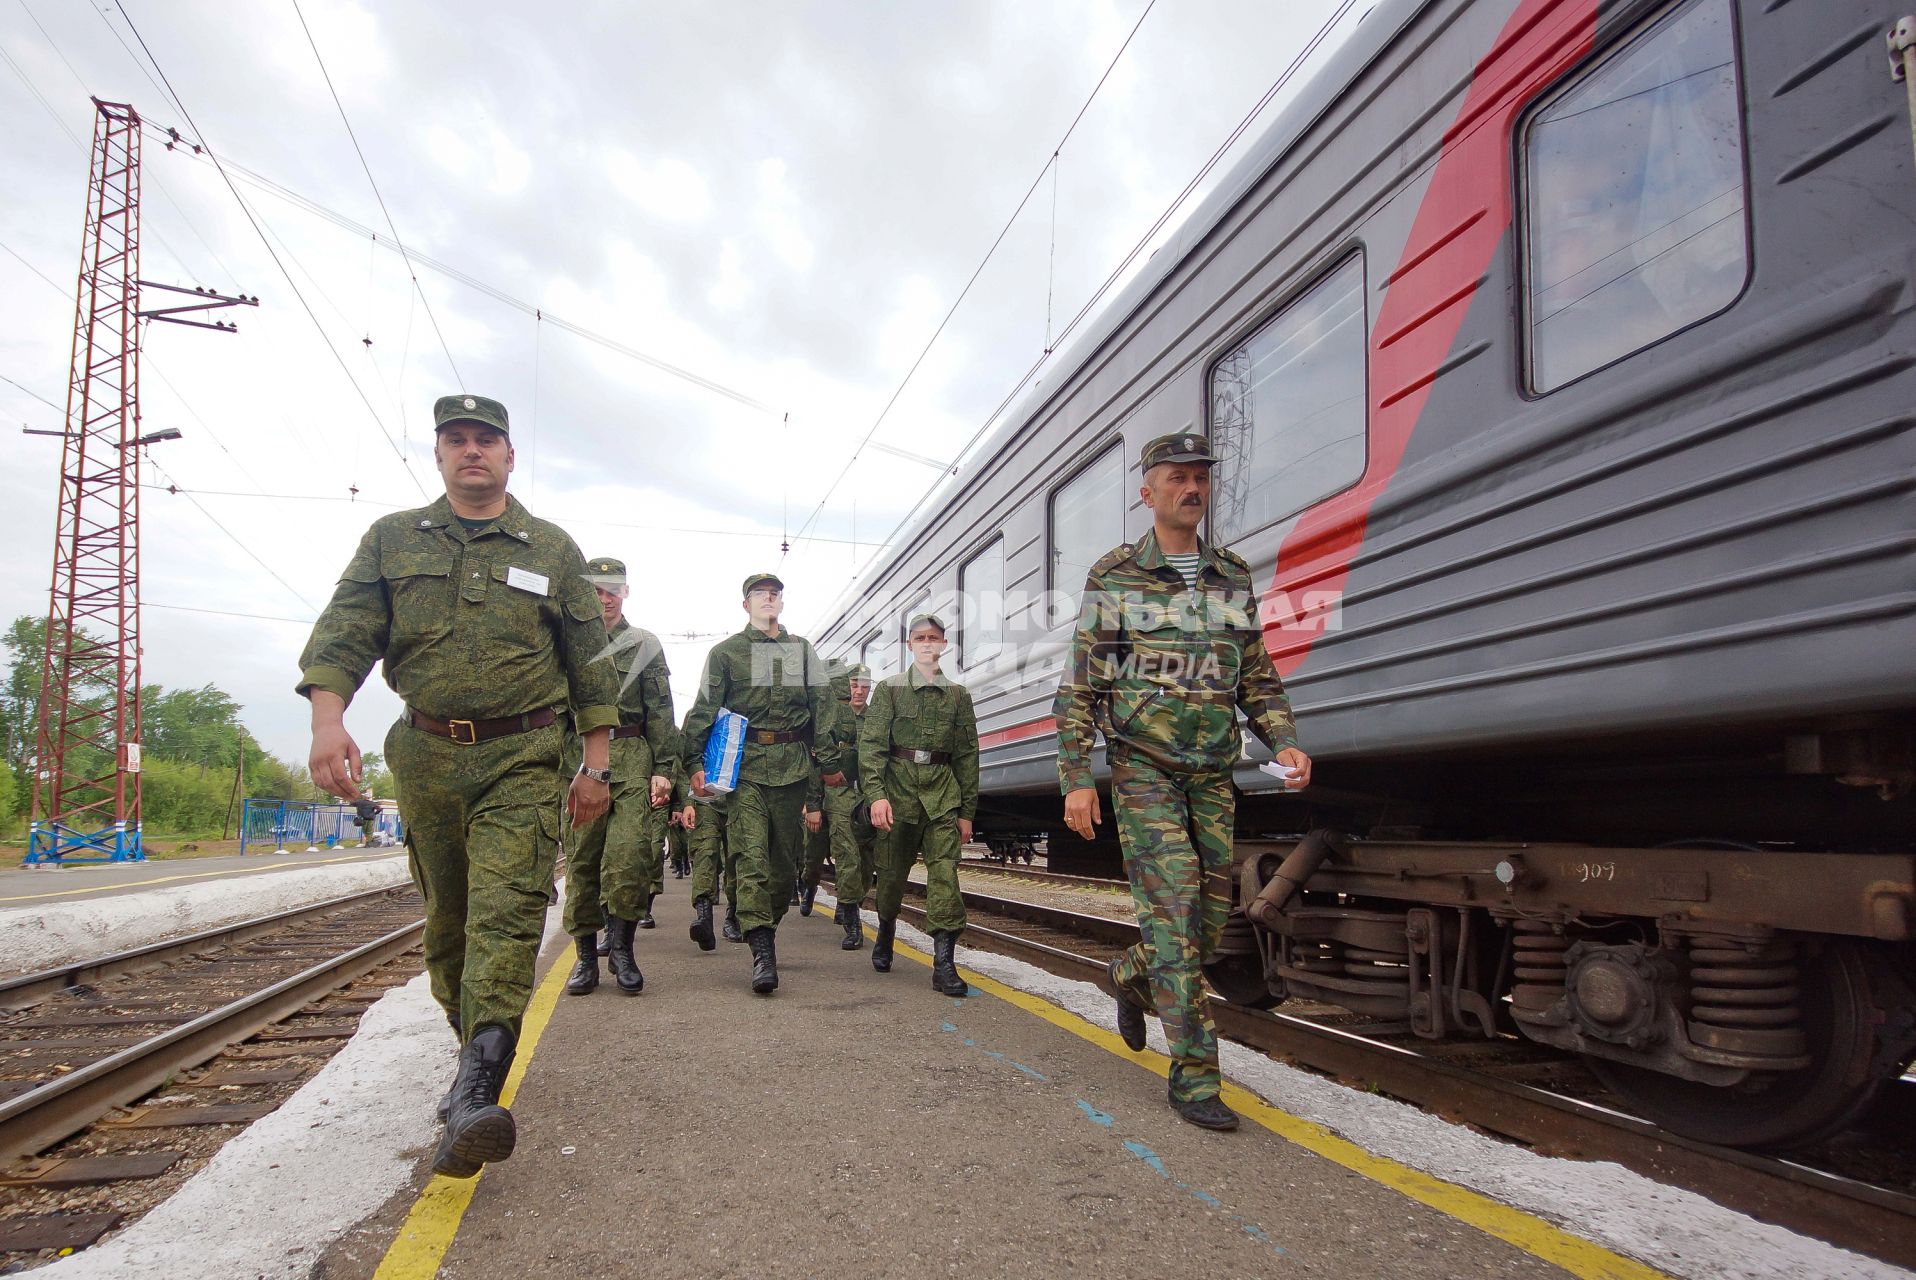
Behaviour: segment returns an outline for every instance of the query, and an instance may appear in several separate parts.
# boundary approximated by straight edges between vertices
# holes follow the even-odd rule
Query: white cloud
[[[604,164],[606,175],[619,192],[648,214],[672,222],[697,222],[710,212],[712,201],[707,183],[698,170],[682,159],[666,156],[647,162],[626,149],[616,148],[607,153]]]
[[[761,162],[757,168],[758,184],[757,221],[767,243],[777,257],[796,272],[805,273],[811,268],[816,252],[814,243],[802,228],[798,209],[799,203],[789,181],[787,163],[774,157]]]

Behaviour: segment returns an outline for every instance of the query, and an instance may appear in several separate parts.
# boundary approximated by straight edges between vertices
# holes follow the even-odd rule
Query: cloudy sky
[[[232,164],[238,199],[205,158],[145,144],[144,278],[258,295],[232,335],[154,324],[144,346],[143,431],[177,427],[185,438],[151,449],[143,497],[145,680],[174,687],[216,683],[242,701],[247,722],[274,753],[305,759],[306,706],[290,691],[308,626],[369,521],[440,492],[430,457],[432,400],[458,389],[499,397],[512,412],[520,500],[569,529],[587,555],[622,555],[634,569],[633,620],[665,635],[682,713],[711,640],[742,626],[737,584],[747,571],[775,567],[788,582],[788,625],[806,632],[941,472],[908,455],[949,462],[1043,350],[1048,331],[1073,316],[1338,6],[1324,0],[1054,0],[915,0],[667,4],[297,0],[8,0],[0,0],[0,299],[0,530],[0,619],[46,612],[59,442],[18,432],[61,425],[93,110],[88,96],[133,103],[151,126],[200,137]],[[1138,31],[1041,185],[914,376],[905,376],[1134,26]],[[398,703],[375,675],[347,718],[363,747],[376,750]],[[380,197],[406,246],[459,275],[418,264],[416,292],[387,231]],[[322,58],[378,187],[375,195],[321,73]]]

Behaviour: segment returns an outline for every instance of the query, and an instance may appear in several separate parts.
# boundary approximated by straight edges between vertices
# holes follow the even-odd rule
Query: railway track
[[[1671,1134],[1601,1101],[1601,1088],[1570,1058],[1521,1041],[1435,1044],[1410,1038],[1387,1039],[1326,1019],[1244,1008],[1212,995],[1212,1009],[1220,1034],[1281,1060],[1377,1091],[1553,1155],[1611,1161],[1769,1222],[1904,1266],[1916,1266],[1916,1194],[1848,1176],[1814,1153],[1792,1160],[1705,1144]],[[1138,938],[1134,923],[962,888],[969,916],[964,944],[1024,960],[1057,975],[1098,984],[1109,960]],[[1517,1074],[1548,1063],[1547,1075],[1583,1075],[1575,1094],[1498,1075],[1497,1056],[1485,1056],[1489,1044],[1515,1053]],[[1876,1168],[1909,1162],[1909,1152],[1898,1148],[1887,1161],[1850,1151],[1847,1164]],[[911,884],[901,914],[923,926],[922,885]],[[1908,1108],[1911,1089],[1907,1087],[1886,1110]]]
[[[121,1220],[120,1204],[148,1208],[240,1128],[270,1111],[353,1035],[359,1015],[389,987],[411,979],[424,922],[418,894],[408,886],[350,895],[98,959],[0,981],[0,1069],[0,1258],[86,1246]],[[124,1189],[151,1180],[151,1194]]]

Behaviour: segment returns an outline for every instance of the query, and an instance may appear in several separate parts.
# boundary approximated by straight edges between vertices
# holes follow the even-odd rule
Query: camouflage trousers
[[[804,835],[802,813],[809,781],[803,778],[781,786],[741,780],[731,796],[727,824],[727,846],[737,860],[737,912],[741,929],[748,932],[757,927],[776,927],[791,904]]]
[[[606,913],[631,921],[646,914],[652,896],[661,890],[658,853],[664,812],[650,806],[650,775],[635,779],[615,771],[611,807],[603,817],[581,830],[566,824],[566,891],[563,919],[565,931],[575,937],[587,936],[604,927]]]
[[[1216,1031],[1205,1001],[1201,968],[1219,945],[1230,904],[1230,867],[1235,799],[1229,772],[1172,775],[1147,762],[1115,755],[1111,761],[1112,802],[1127,874],[1132,890],[1142,937],[1118,961],[1116,980],[1143,1007],[1155,1009],[1161,1021],[1171,1057],[1170,1090],[1176,1100],[1187,1101],[1217,1095],[1221,1082]]]
[[[406,832],[411,874],[425,901],[424,951],[433,997],[468,1039],[486,1025],[503,1026],[516,1038],[531,993],[546,909],[552,898],[562,796],[560,768],[562,729],[556,725],[471,745],[462,745],[397,722],[385,738],[385,758],[393,775]]]
[[[823,804],[824,821],[821,833],[811,838],[829,849],[834,868],[834,895],[840,902],[855,905],[864,901],[877,871],[876,850],[877,832],[867,823],[854,822],[853,813],[861,801],[860,791],[850,786],[824,789]],[[815,879],[819,868],[808,865],[809,874]]]
[[[667,825],[665,836],[669,858],[675,869],[689,873],[690,863],[690,844],[687,832],[679,825]]]
[[[727,811],[717,803],[695,804],[697,826],[691,832],[689,838],[692,860],[692,877],[691,892],[695,898],[704,897],[716,900],[722,872],[726,900],[736,905],[738,897],[736,857],[727,838]]]
[[[961,931],[966,925],[966,913],[958,882],[958,866],[962,848],[956,810],[929,818],[920,813],[915,821],[895,820],[889,832],[879,832],[877,844],[878,873],[875,909],[882,920],[897,917],[910,869],[922,851],[926,867],[927,932]]]

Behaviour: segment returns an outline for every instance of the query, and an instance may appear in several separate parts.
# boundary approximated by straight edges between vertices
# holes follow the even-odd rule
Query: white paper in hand
[[[1293,768],[1282,764],[1276,761],[1263,762],[1259,767],[1260,771],[1280,780],[1288,789],[1295,780],[1297,771]]]

